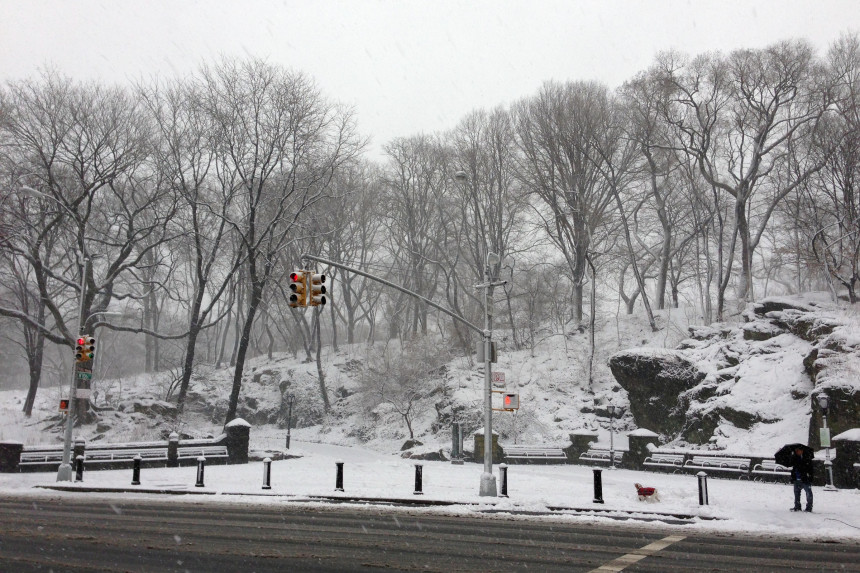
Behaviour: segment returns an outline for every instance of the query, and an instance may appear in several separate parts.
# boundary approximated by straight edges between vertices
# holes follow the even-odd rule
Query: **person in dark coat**
[[[801,490],[805,491],[806,499],[806,503],[805,512],[811,512],[813,505],[813,496],[811,486],[813,479],[813,460],[810,456],[805,456],[802,448],[796,448],[791,459],[791,477],[794,487],[794,505],[792,511],[801,511]]]

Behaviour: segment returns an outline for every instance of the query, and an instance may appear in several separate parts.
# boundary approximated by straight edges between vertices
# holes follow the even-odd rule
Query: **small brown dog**
[[[637,490],[638,499],[641,501],[655,502],[660,501],[660,497],[658,492],[656,488],[650,487],[645,487],[638,483],[634,483]]]

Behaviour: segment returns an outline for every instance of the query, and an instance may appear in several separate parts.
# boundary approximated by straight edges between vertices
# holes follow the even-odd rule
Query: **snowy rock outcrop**
[[[628,393],[631,414],[639,427],[651,429],[665,435],[673,435],[682,430],[686,419],[686,404],[679,401],[680,397],[700,383],[705,376],[695,365],[679,351],[653,348],[634,348],[613,355],[609,361],[610,368],[617,381]]]
[[[743,317],[748,321],[742,325],[717,324],[690,328],[691,339],[683,340],[675,350],[638,348],[617,353],[610,358],[609,365],[616,380],[629,394],[632,414],[637,425],[660,433],[665,441],[675,440],[724,447],[744,433],[803,441],[817,447],[820,413],[814,395],[825,390],[832,398],[827,420],[834,433],[860,426],[860,336],[857,327],[833,308],[825,309],[820,303],[781,297],[767,299],[750,307]]]

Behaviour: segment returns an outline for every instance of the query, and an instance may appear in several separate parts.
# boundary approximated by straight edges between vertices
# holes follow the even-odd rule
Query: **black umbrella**
[[[775,453],[774,458],[777,464],[788,467],[792,466],[792,457],[796,449],[801,449],[803,458],[809,459],[813,459],[814,455],[814,450],[806,445],[798,443],[784,445]]]

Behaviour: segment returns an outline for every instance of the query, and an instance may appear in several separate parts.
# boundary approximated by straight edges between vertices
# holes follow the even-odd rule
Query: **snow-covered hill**
[[[550,335],[531,347],[514,351],[505,332],[496,332],[501,344],[495,371],[505,373],[505,384],[497,388],[520,393],[521,407],[517,413],[495,412],[494,429],[500,433],[502,443],[567,443],[570,431],[585,428],[598,430],[601,441],[608,441],[608,403],[621,407],[622,414],[614,420],[616,446],[624,447],[624,433],[636,427],[630,408],[628,394],[614,379],[606,363],[610,356],[629,347],[645,346],[670,349],[689,337],[689,320],[683,310],[675,309],[658,313],[659,332],[653,334],[642,317],[604,314],[598,326],[593,386],[587,382],[588,339],[586,334]],[[378,342],[371,347],[361,344],[324,349],[322,365],[332,410],[324,412],[316,366],[286,354],[254,358],[247,367],[237,414],[253,424],[252,443],[256,448],[273,449],[283,448],[288,415],[287,396],[293,394],[293,438],[342,445],[363,445],[385,453],[399,452],[409,437],[407,424],[391,405],[374,403],[361,389],[361,372],[386,345]],[[803,361],[811,344],[788,334],[769,339],[776,351],[740,361],[732,377],[701,362],[697,365],[713,383],[733,386],[727,391],[714,394],[728,406],[738,407],[738,402],[748,401],[759,422],[744,426],[721,418],[717,422],[719,447],[766,450],[793,438],[804,442],[809,428],[809,407],[797,397],[810,394],[812,382],[803,378]],[[232,369],[201,366],[193,377],[186,413],[175,419],[173,405],[165,399],[165,375],[98,382],[98,405],[105,408],[98,423],[82,427],[78,433],[89,440],[120,441],[163,438],[172,430],[194,437],[220,434],[231,385]],[[446,456],[450,447],[450,421],[463,422],[468,436],[481,426],[483,372],[472,357],[459,355],[442,364],[426,377],[420,397],[414,405],[412,426],[417,442],[406,454],[419,455],[442,451]],[[13,390],[0,393],[3,422],[0,428],[0,439],[18,439],[27,444],[57,442],[60,438],[60,416],[55,412],[61,389],[41,389],[32,418],[26,419],[19,413],[24,394]],[[390,341],[386,349],[390,360],[400,359],[400,341]],[[851,322],[846,313],[817,299],[830,315]]]

